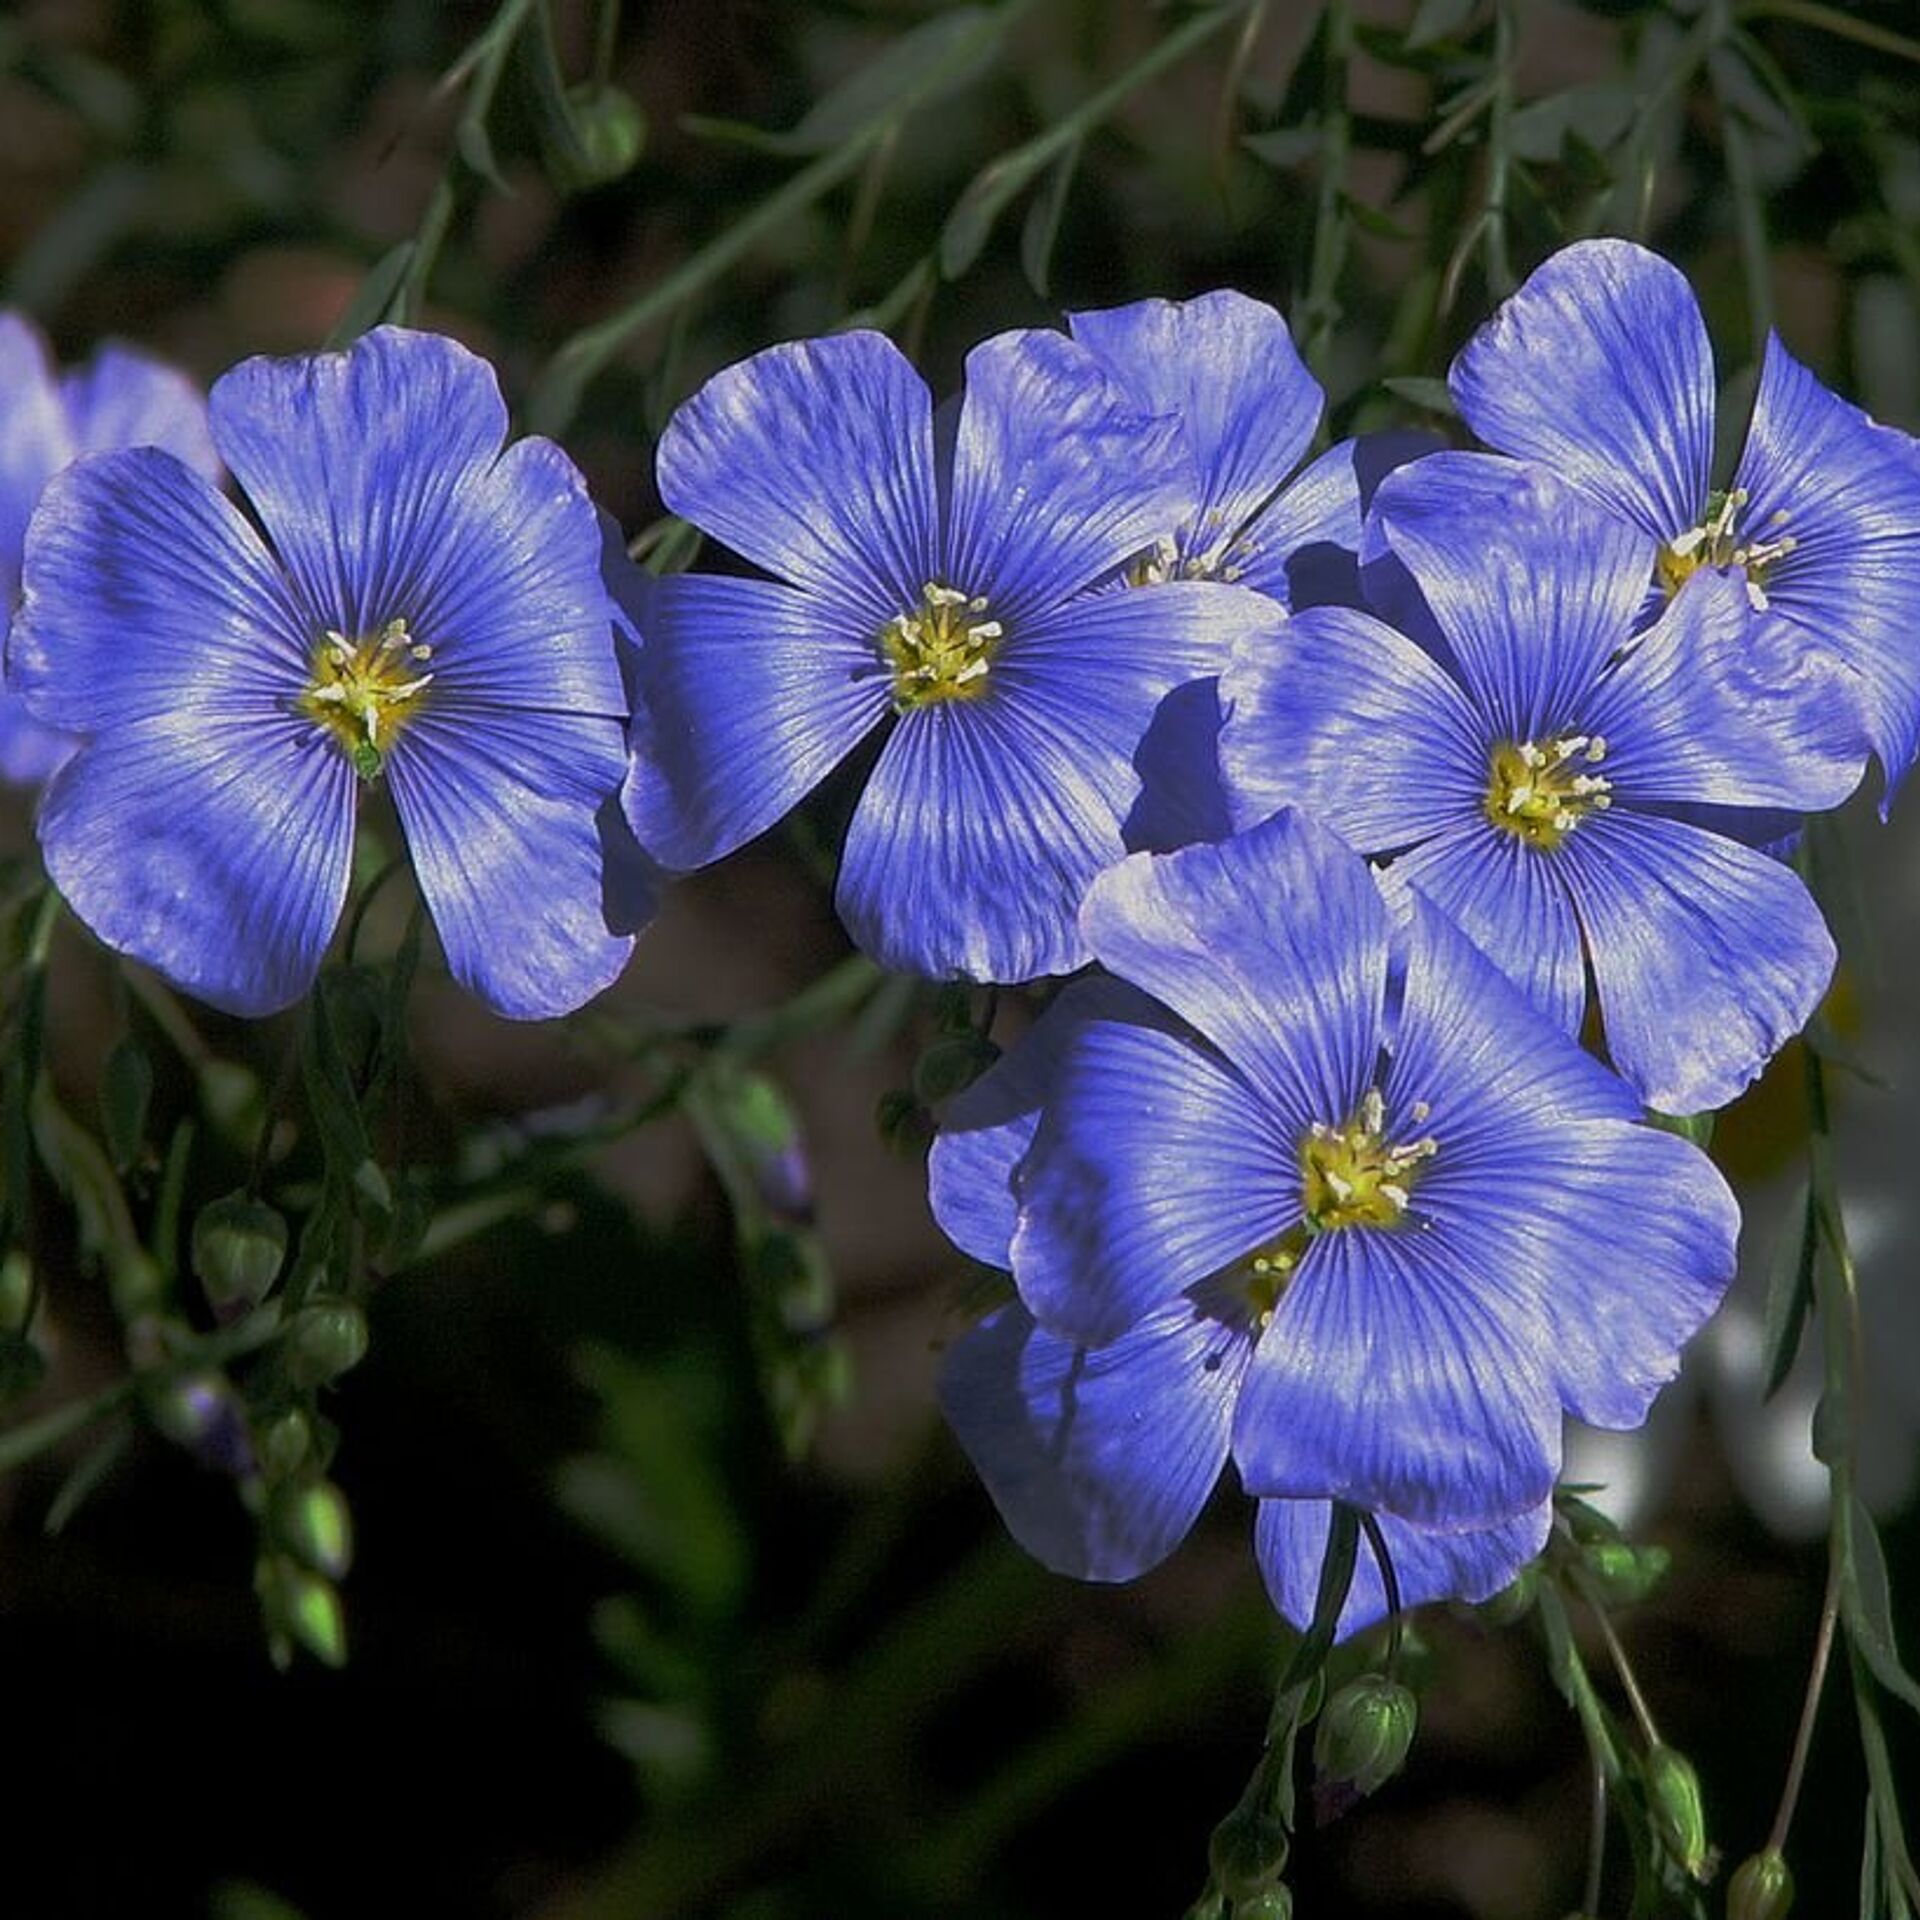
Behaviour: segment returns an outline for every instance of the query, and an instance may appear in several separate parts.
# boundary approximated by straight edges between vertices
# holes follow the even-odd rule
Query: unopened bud
[[[284,1480],[306,1463],[313,1444],[312,1426],[306,1414],[295,1408],[282,1413],[267,1426],[261,1437],[260,1450],[262,1467],[271,1481]]]
[[[341,1490],[329,1481],[318,1479],[285,1494],[276,1506],[277,1531],[291,1552],[310,1568],[337,1581],[347,1573],[352,1561],[352,1533],[349,1509]]]
[[[367,1351],[369,1335],[365,1316],[358,1307],[344,1301],[309,1306],[298,1315],[290,1334],[287,1352],[288,1371],[298,1384],[308,1386],[328,1384],[358,1365]]]
[[[162,1434],[194,1455],[202,1464],[238,1478],[254,1472],[255,1458],[243,1406],[230,1383],[216,1370],[204,1368],[176,1375],[151,1389],[145,1402],[154,1425]]]
[[[1711,1876],[1711,1864],[1700,1785],[1693,1765],[1678,1751],[1662,1744],[1652,1747],[1644,1764],[1649,1803],[1661,1839],[1689,1877],[1701,1881]]]
[[[0,1262],[0,1332],[23,1333],[29,1324],[35,1300],[32,1264],[24,1250],[16,1248],[8,1252]]]
[[[924,1154],[933,1137],[932,1121],[923,1105],[909,1089],[894,1089],[882,1095],[876,1109],[876,1125],[883,1140],[890,1148],[906,1157],[918,1157]]]
[[[276,1637],[297,1644],[328,1666],[343,1666],[347,1653],[344,1616],[338,1594],[330,1581],[305,1569],[286,1555],[272,1555],[261,1560],[255,1582],[268,1623]]]
[[[1274,1809],[1241,1806],[1219,1823],[1210,1839],[1209,1862],[1213,1879],[1237,1908],[1274,1883],[1286,1866],[1291,1838],[1287,1824]]]
[[[192,1265],[216,1318],[227,1322],[259,1304],[271,1289],[284,1261],[288,1240],[287,1222],[275,1209],[239,1190],[207,1204],[194,1219],[191,1247]]]
[[[1409,1689],[1380,1675],[1365,1675],[1338,1690],[1329,1701],[1317,1726],[1314,1751],[1315,1765],[1325,1783],[1349,1785],[1358,1796],[1368,1795],[1403,1768],[1417,1728],[1418,1706]]]
[[[1625,1541],[1601,1541],[1588,1544],[1582,1556],[1603,1600],[1610,1606],[1633,1604],[1645,1599],[1667,1574],[1672,1560],[1667,1548],[1656,1546],[1635,1546]]]
[[[971,1029],[934,1040],[921,1054],[913,1070],[913,1093],[924,1106],[936,1107],[976,1081],[998,1057],[999,1049],[981,1033]]]
[[[1505,1627],[1516,1623],[1532,1611],[1536,1601],[1539,1581],[1538,1563],[1530,1563],[1505,1587],[1480,1604],[1478,1611],[1481,1617],[1494,1627]]]
[[[115,1170],[124,1173],[139,1159],[153,1084],[153,1070],[146,1051],[129,1035],[114,1044],[104,1064],[100,1089],[101,1116],[106,1143]]]
[[[583,82],[568,89],[567,95],[574,135],[573,150],[567,155],[565,169],[573,185],[584,188],[606,183],[624,176],[636,163],[644,147],[647,123],[644,113],[625,90],[606,83]]]
[[[1285,1884],[1277,1884],[1263,1890],[1247,1900],[1236,1902],[1233,1912],[1233,1920],[1290,1920],[1293,1913],[1293,1898]]]
[[[1792,1874],[1781,1852],[1770,1850],[1749,1857],[1735,1872],[1728,1887],[1727,1920],[1785,1920],[1793,1905],[1794,1885]]]

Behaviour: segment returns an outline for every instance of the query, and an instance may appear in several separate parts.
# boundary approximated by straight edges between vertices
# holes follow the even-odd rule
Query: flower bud
[[[114,1169],[124,1174],[140,1156],[153,1084],[153,1070],[146,1051],[130,1036],[125,1036],[111,1049],[104,1064],[100,1089],[100,1106],[105,1140]]]
[[[1727,1920],[1785,1920],[1792,1907],[1794,1895],[1793,1876],[1781,1852],[1770,1850],[1749,1857],[1735,1872],[1728,1887]]]
[[[1480,1604],[1477,1610],[1480,1616],[1494,1627],[1505,1627],[1516,1623],[1532,1611],[1536,1600],[1539,1581],[1538,1562],[1533,1562],[1524,1567],[1507,1586]]]
[[[336,1581],[344,1576],[352,1561],[352,1532],[349,1508],[340,1489],[328,1480],[315,1480],[286,1492],[277,1504],[275,1514],[277,1531],[289,1550],[310,1568]]]
[[[274,1650],[277,1663],[284,1665],[291,1654],[286,1642],[298,1645],[328,1666],[337,1668],[345,1664],[347,1653],[344,1616],[338,1594],[330,1581],[307,1571],[286,1555],[270,1555],[260,1561],[255,1582],[269,1626],[279,1644]]]
[[[306,1414],[297,1407],[280,1414],[266,1428],[260,1440],[261,1465],[270,1480],[283,1481],[307,1462],[313,1443],[312,1425]]]
[[[883,1141],[891,1148],[905,1157],[917,1157],[924,1154],[933,1136],[932,1122],[923,1105],[909,1089],[894,1089],[882,1095],[876,1109],[876,1124]]]
[[[645,115],[629,94],[617,86],[586,81],[566,90],[575,139],[564,166],[571,184],[584,189],[609,182],[626,174],[637,162],[644,147],[647,127]]]
[[[194,1455],[204,1465],[237,1478],[253,1473],[255,1458],[243,1406],[226,1376],[211,1368],[200,1368],[174,1376],[151,1389],[145,1401],[150,1418],[161,1433]]]
[[[1285,1884],[1276,1884],[1259,1892],[1250,1899],[1236,1902],[1232,1920],[1290,1920],[1293,1913],[1293,1898]]]
[[[293,1325],[287,1351],[288,1372],[298,1385],[311,1386],[329,1384],[358,1365],[368,1349],[369,1335],[365,1316],[358,1307],[342,1300],[305,1307]]]
[[[1582,1557],[1604,1601],[1610,1606],[1633,1604],[1645,1599],[1664,1578],[1671,1564],[1671,1554],[1663,1546],[1636,1546],[1624,1541],[1595,1541],[1584,1549]]]
[[[284,1261],[289,1236],[286,1221],[276,1210],[238,1190],[204,1206],[193,1221],[191,1262],[217,1320],[228,1322],[260,1303],[271,1289]]]
[[[35,1290],[31,1260],[24,1250],[16,1248],[7,1252],[0,1262],[0,1331],[21,1335],[27,1329],[35,1302]]]
[[[1676,1750],[1663,1744],[1652,1747],[1644,1764],[1649,1803],[1660,1838],[1689,1877],[1702,1881],[1711,1876],[1712,1868],[1699,1780],[1691,1763]]]
[[[971,1028],[934,1040],[919,1056],[913,1071],[913,1093],[926,1107],[937,1107],[977,1080],[998,1057],[999,1050],[986,1036]]]
[[[1252,1808],[1242,1805],[1220,1822],[1210,1839],[1209,1862],[1213,1878],[1237,1908],[1275,1882],[1285,1867],[1290,1849],[1290,1831],[1276,1810],[1266,1807]]]
[[[1370,1673],[1348,1684],[1332,1696],[1318,1722],[1314,1751],[1315,1764],[1325,1783],[1349,1785],[1358,1796],[1368,1795],[1403,1768],[1417,1728],[1417,1702],[1407,1687]]]

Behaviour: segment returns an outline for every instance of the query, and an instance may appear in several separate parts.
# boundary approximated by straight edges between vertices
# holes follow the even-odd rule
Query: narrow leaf
[[[1818,1219],[1810,1187],[1802,1187],[1792,1217],[1796,1229],[1783,1235],[1775,1248],[1768,1275],[1763,1344],[1764,1382],[1763,1397],[1770,1399],[1780,1388],[1796,1360],[1814,1291],[1815,1263],[1819,1255]]]

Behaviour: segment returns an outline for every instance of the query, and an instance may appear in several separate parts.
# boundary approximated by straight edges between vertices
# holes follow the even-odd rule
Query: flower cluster
[[[1737,1210],[1705,1154],[1647,1118],[1724,1104],[1814,1012],[1836,952],[1786,852],[1805,813],[1841,802],[1876,758],[1891,796],[1920,747],[1920,449],[1837,399],[1770,340],[1747,444],[1724,488],[1712,484],[1713,366],[1697,305],[1671,266],[1625,241],[1587,241],[1549,259],[1457,358],[1451,390],[1482,451],[1402,433],[1312,449],[1323,398],[1274,310],[1236,293],[1137,304],[981,343],[948,410],[886,337],[865,331],[771,348],[717,374],[680,408],[658,448],[663,501],[738,564],[654,579],[633,568],[551,443],[512,443],[492,373],[451,341],[384,327],[341,354],[242,364],[213,386],[203,429],[128,400],[123,360],[64,392],[14,373],[0,445],[0,534],[33,511],[5,664],[7,699],[70,750],[38,806],[47,871],[93,932],[213,1004],[247,1014],[289,1005],[312,983],[342,914],[361,803],[392,804],[450,970],[502,1013],[529,1018],[576,1008],[620,972],[663,872],[706,865],[768,829],[853,761],[836,902],[851,938],[885,964],[934,979],[1017,985],[1074,973],[1013,1050],[947,1107],[929,1165],[934,1212],[959,1248],[1011,1276],[1014,1297],[949,1351],[943,1405],[1016,1536],[1049,1564],[1094,1579],[1130,1578],[1174,1548],[1231,1462],[1257,1506],[1256,1552],[1277,1606],[1305,1620],[1336,1505],[1376,1518],[1343,1626],[1404,1600],[1492,1593],[1542,1545],[1566,1418],[1634,1426],[1732,1275]]]

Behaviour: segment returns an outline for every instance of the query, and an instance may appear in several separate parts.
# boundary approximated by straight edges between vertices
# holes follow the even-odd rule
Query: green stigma
[[[985,618],[987,600],[930,581],[923,586],[920,606],[891,620],[881,632],[880,645],[893,670],[893,703],[902,712],[947,701],[976,699],[987,690],[990,665],[1004,635],[1000,622]]]
[[[1611,781],[1589,770],[1605,758],[1607,747],[1604,738],[1570,733],[1535,742],[1502,742],[1493,747],[1483,808],[1489,822],[1539,851],[1554,851],[1588,813],[1611,806]]]
[[[1429,1136],[1404,1144],[1387,1141],[1383,1097],[1376,1088],[1366,1094],[1356,1115],[1342,1126],[1315,1123],[1299,1148],[1307,1231],[1318,1233],[1357,1226],[1392,1227],[1403,1219],[1417,1168],[1438,1151],[1438,1143]],[[1429,1108],[1420,1102],[1411,1109],[1415,1122],[1426,1119]]]
[[[1765,574],[1772,565],[1796,548],[1798,541],[1788,534],[1763,541],[1742,540],[1737,533],[1738,516],[1750,498],[1745,488],[1709,494],[1706,514],[1701,523],[1662,545],[1655,558],[1655,577],[1670,599],[1702,565],[1720,568],[1738,565],[1745,573],[1747,595],[1757,611],[1769,606],[1764,587]],[[1778,528],[1789,516],[1781,510],[1771,516],[1770,526]]]
[[[405,619],[393,619],[372,636],[351,641],[338,630],[328,629],[315,651],[312,679],[298,705],[336,738],[361,778],[371,781],[381,774],[387,753],[433,675],[418,670],[432,656],[430,647],[411,641]]]

